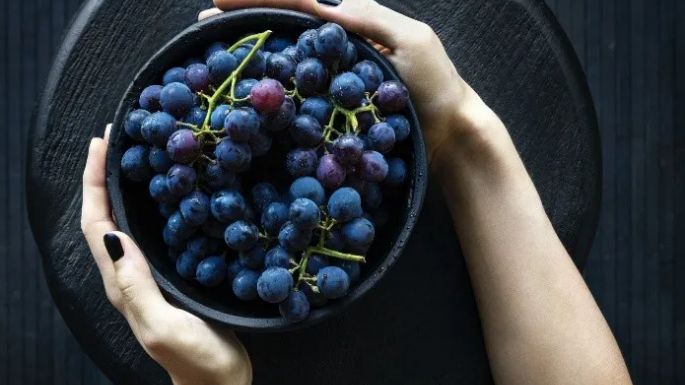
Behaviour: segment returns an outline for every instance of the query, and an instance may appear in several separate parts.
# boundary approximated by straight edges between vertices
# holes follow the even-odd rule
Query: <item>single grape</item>
[[[310,303],[305,293],[301,291],[292,291],[288,296],[286,300],[279,305],[279,312],[284,319],[290,323],[297,323],[303,321],[309,316],[310,310]]]
[[[398,158],[387,158],[388,168],[388,172],[384,182],[389,185],[394,186],[401,186],[406,181],[408,172],[406,163],[402,159]]]
[[[277,304],[285,300],[290,292],[294,285],[292,276],[287,269],[280,267],[273,267],[267,269],[263,272],[258,280],[257,287],[260,298],[268,303]]]
[[[337,161],[344,166],[352,166],[357,164],[360,160],[364,151],[364,143],[358,136],[351,134],[346,134],[334,140],[332,151]]]
[[[167,229],[181,240],[184,241],[190,237],[194,231],[194,227],[185,220],[180,212],[178,210],[168,218],[165,228]]]
[[[361,178],[367,181],[374,182],[380,182],[384,180],[388,172],[388,165],[383,155],[375,151],[365,151],[360,161],[358,171]]]
[[[234,183],[236,178],[235,174],[223,168],[217,163],[209,163],[206,168],[203,175],[204,181],[208,187],[212,190],[219,190],[228,187]]]
[[[225,51],[229,48],[228,44],[227,44],[223,42],[215,42],[211,44],[210,44],[206,50],[205,51],[204,56],[205,60],[207,60],[215,53],[221,51]]]
[[[283,248],[279,246],[275,246],[266,253],[264,264],[266,268],[276,267],[289,268],[289,263],[292,257],[288,251]]]
[[[287,154],[286,161],[286,166],[288,171],[292,176],[297,177],[312,175],[316,170],[318,159],[316,152],[312,149],[297,148]]]
[[[321,269],[318,273],[316,277],[317,278],[316,283],[321,293],[328,299],[335,299],[340,298],[346,295],[349,289],[350,283],[349,277],[344,270],[336,266],[329,266]]]
[[[121,161],[121,171],[127,178],[135,182],[144,182],[148,180],[152,177],[152,170],[148,162],[149,150],[147,146],[143,145],[135,145],[128,149],[123,155]]]
[[[286,55],[281,53],[272,53],[266,61],[266,75],[269,77],[278,81],[282,84],[288,86],[292,84],[292,78],[294,78],[297,65],[297,61]]]
[[[255,246],[259,238],[259,229],[254,224],[241,220],[233,223],[227,227],[224,235],[224,239],[227,245],[232,249],[238,251],[245,251]]]
[[[266,67],[265,57],[261,50],[257,50],[252,58],[248,63],[243,70],[242,75],[245,78],[254,78],[261,79],[264,75]],[[248,44],[249,45],[244,45],[236,49],[233,53],[239,64],[243,62],[253,48],[253,46]]]
[[[291,252],[297,252],[302,251],[308,246],[312,239],[312,231],[300,229],[291,222],[287,222],[280,230],[278,237],[280,246]]]
[[[206,115],[207,111],[203,110],[201,107],[197,106],[192,108],[185,117],[183,122],[190,124],[200,127],[204,122]]]
[[[259,81],[255,79],[243,79],[236,84],[235,93],[235,99],[243,99],[247,98],[250,94],[252,89]]]
[[[254,185],[251,190],[251,195],[254,206],[258,211],[262,211],[270,204],[279,200],[279,195],[278,191],[274,185],[270,183],[265,182],[261,182]]]
[[[342,261],[337,262],[337,266],[344,270],[348,274],[351,283],[356,283],[360,279],[361,273],[361,267],[359,263],[345,260],[340,260]]]
[[[368,131],[367,137],[370,145],[370,149],[375,150],[382,153],[386,153],[392,150],[395,144],[395,131],[388,123],[383,122],[373,125]]]
[[[383,200],[383,196],[382,191],[379,184],[370,182],[366,184],[364,189],[361,194],[364,207],[368,210],[375,210],[379,208]]]
[[[310,29],[301,34],[298,39],[297,44],[297,48],[303,53],[304,57],[315,57],[316,53],[315,42],[318,36],[318,31],[314,29]]]
[[[262,127],[269,131],[274,132],[281,131],[289,127],[295,116],[296,112],[296,107],[295,103],[291,97],[286,97],[280,107],[278,111],[267,114],[261,114],[261,123]]]
[[[259,157],[268,154],[271,149],[273,141],[272,138],[264,128],[260,127],[256,133],[252,135],[248,142],[252,152],[253,157]]]
[[[198,92],[203,91],[208,89],[210,83],[210,79],[209,70],[207,65],[198,63],[190,65],[186,70],[185,78],[185,82],[190,88],[194,92]]]
[[[305,59],[305,55],[297,46],[293,45],[288,47],[281,51],[283,55],[291,59],[297,63]]]
[[[194,280],[196,276],[197,267],[201,260],[201,255],[191,251],[185,251],[179,255],[176,261],[176,270],[181,277],[187,280]]]
[[[346,48],[343,54],[339,64],[339,70],[344,71],[349,71],[357,61],[358,55],[357,48],[353,43],[348,41]]]
[[[210,120],[210,125],[213,130],[220,130],[224,128],[224,124],[227,116],[233,109],[232,105],[225,104],[221,104],[215,108],[211,115]]]
[[[177,199],[169,190],[167,182],[167,176],[164,174],[159,174],[154,176],[151,180],[149,184],[149,193],[152,198],[156,201],[160,203],[168,203],[177,202]]]
[[[265,259],[266,251],[261,245],[258,244],[253,247],[245,251],[240,251],[239,256],[240,264],[248,268],[258,270],[263,268]]]
[[[173,67],[165,72],[162,83],[163,86],[167,85],[174,82],[178,82],[183,83],[185,80],[185,75],[186,69],[182,67]]]
[[[167,152],[170,158],[176,163],[187,164],[193,162],[201,153],[201,146],[191,129],[180,129],[172,134],[166,146]]]
[[[171,203],[160,203],[158,207],[160,215],[164,218],[167,219],[176,211],[178,210],[178,204],[175,202]]]
[[[142,124],[145,119],[151,115],[148,111],[142,109],[138,109],[130,112],[127,116],[124,123],[124,129],[127,135],[131,138],[138,141],[145,141],[141,131]]]
[[[257,111],[264,113],[270,113],[277,112],[285,99],[285,90],[282,84],[278,80],[266,78],[258,82],[252,89],[250,95],[250,101]]]
[[[409,100],[409,94],[405,85],[398,81],[385,81],[378,87],[377,92],[376,103],[382,112],[387,113],[394,113],[403,110],[406,106]]]
[[[213,53],[207,60],[207,67],[211,84],[218,86],[222,84],[230,75],[233,71],[237,69],[239,63],[234,55],[225,50],[221,50]]]
[[[322,97],[314,96],[306,99],[301,105],[300,109],[300,113],[304,115],[309,115],[315,118],[319,122],[322,127],[328,124],[333,110],[333,106],[328,99]]]
[[[365,86],[363,81],[355,74],[351,72],[344,72],[333,79],[330,86],[330,94],[337,103],[346,108],[353,108],[361,105],[361,103],[365,96]]]
[[[219,285],[225,280],[227,272],[227,266],[223,257],[221,256],[210,256],[199,263],[196,270],[196,280],[202,285],[208,287],[214,287]]]
[[[292,201],[299,198],[306,198],[312,200],[318,205],[323,205],[325,198],[325,191],[321,184],[315,179],[311,177],[302,177],[295,180],[291,185],[289,191],[289,195]]]
[[[218,249],[214,240],[205,236],[195,236],[187,241],[186,246],[186,250],[194,252],[200,255],[206,255],[210,253],[217,253]]]
[[[341,232],[349,249],[357,249],[370,246],[374,239],[375,235],[375,229],[372,223],[365,218],[357,218],[343,225]]]
[[[234,260],[228,263],[227,265],[227,269],[226,280],[230,282],[232,282],[235,278],[244,268],[240,263],[239,259],[234,259]]]
[[[304,96],[311,96],[324,91],[328,81],[328,72],[324,64],[320,60],[313,58],[307,58],[298,64],[296,70],[295,77],[297,89],[300,94]]]
[[[160,99],[161,106],[164,111],[178,118],[184,117],[194,104],[194,96],[190,88],[184,84],[179,82],[174,82],[167,85],[161,90]]]
[[[334,189],[342,185],[346,177],[346,170],[339,164],[334,155],[328,154],[322,156],[319,162],[316,173],[316,177],[326,189]]]
[[[180,234],[171,230],[165,226],[162,233],[163,240],[165,244],[169,247],[174,248],[178,248],[182,246],[185,240],[184,234]]]
[[[379,88],[380,84],[384,81],[384,75],[382,71],[378,65],[374,62],[369,60],[364,60],[354,65],[352,71],[364,82],[365,86],[365,91],[371,93],[375,92]]]
[[[366,132],[372,125],[376,124],[376,120],[372,112],[368,111],[359,112],[356,116],[358,123],[358,129],[363,132]]]
[[[355,190],[348,187],[342,187],[334,192],[330,197],[327,206],[329,215],[341,223],[347,222],[353,219],[360,217],[363,213],[360,194]]]
[[[319,292],[317,291],[315,294],[313,287],[307,284],[300,286],[300,291],[305,294],[312,308],[313,307],[322,307],[328,303],[328,299]]]
[[[195,191],[183,198],[180,203],[180,211],[186,221],[193,226],[198,226],[204,223],[209,216],[210,210],[210,200],[208,196],[199,191]]]
[[[340,26],[333,23],[326,23],[317,30],[317,35],[314,41],[314,47],[317,55],[321,60],[330,65],[339,62],[346,50],[348,41],[346,31]]]
[[[364,193],[368,182],[360,178],[356,175],[354,174],[350,174],[347,178],[344,185],[345,187],[349,187],[354,189],[355,190],[362,196]]]
[[[251,149],[247,144],[235,142],[227,138],[223,138],[216,147],[214,153],[221,167],[233,172],[239,172],[246,171],[250,165],[252,157]]]
[[[287,222],[289,215],[289,211],[288,206],[280,202],[272,202],[262,211],[261,222],[262,226],[267,234],[274,235],[278,233],[283,225]]]
[[[307,274],[316,275],[321,269],[330,265],[328,258],[318,255],[311,255],[308,259],[306,270]]]
[[[247,107],[243,107],[232,110],[228,114],[224,122],[224,127],[226,132],[229,136],[231,141],[236,142],[247,142],[253,134],[257,132],[260,126],[260,117],[254,109]]]
[[[142,135],[147,142],[157,147],[166,148],[167,143],[169,138],[174,131],[176,131],[176,119],[168,113],[162,112],[155,112],[144,119],[141,126],[141,131]]]
[[[410,132],[410,124],[407,118],[402,115],[397,114],[393,115],[386,116],[386,123],[392,127],[395,132],[396,142],[400,142],[405,140],[409,136]]]
[[[346,245],[343,237],[339,229],[336,229],[328,233],[328,236],[325,242],[325,246],[330,249],[336,250],[340,251],[346,249]]]
[[[317,119],[309,115],[298,115],[293,121],[290,127],[289,131],[294,141],[298,144],[305,147],[314,147],[321,143],[323,139],[323,129]]]
[[[197,178],[197,174],[193,168],[186,165],[174,164],[169,170],[167,174],[167,182],[170,192],[177,197],[182,197],[194,190]]]
[[[139,103],[142,109],[149,110],[147,111],[151,112],[157,111],[161,109],[160,100],[161,94],[163,87],[160,85],[151,85],[142,90],[139,99]]]
[[[257,288],[257,282],[260,275],[258,272],[248,269],[244,269],[238,273],[234,279],[232,285],[232,289],[236,297],[244,301],[250,301],[255,299],[258,297]]]
[[[313,230],[319,223],[321,219],[321,216],[319,208],[312,200],[305,198],[298,198],[291,203],[289,210],[289,218],[292,223],[299,228],[305,230]]]
[[[244,198],[238,191],[231,189],[226,189],[214,193],[210,201],[210,209],[213,216],[221,222],[227,223],[236,221],[245,217],[246,203]]]
[[[271,36],[267,41],[264,46],[264,50],[272,53],[279,52],[291,45],[296,43],[291,38],[283,36]]]

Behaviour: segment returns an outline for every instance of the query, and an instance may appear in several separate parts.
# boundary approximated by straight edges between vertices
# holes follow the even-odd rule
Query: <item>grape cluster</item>
[[[323,306],[327,301],[342,298],[360,277],[360,268],[379,228],[389,217],[383,199],[388,189],[396,189],[406,182],[408,170],[404,159],[392,155],[394,146],[409,137],[410,123],[402,113],[409,99],[407,88],[397,80],[386,81],[378,64],[368,60],[358,61],[356,49],[341,26],[330,23],[301,34],[297,40],[282,36],[271,37],[271,31],[244,37],[231,46],[217,41],[206,49],[204,60],[190,59],[181,67],[170,68],[163,76],[161,85],[150,85],[140,92],[139,107],[128,114],[123,127],[132,143],[121,159],[121,172],[133,182],[149,183],[149,194],[158,204],[160,214],[167,220],[161,235],[181,277],[207,287],[227,286],[242,301],[260,300],[279,305],[281,315],[290,323],[306,320],[312,306]]]

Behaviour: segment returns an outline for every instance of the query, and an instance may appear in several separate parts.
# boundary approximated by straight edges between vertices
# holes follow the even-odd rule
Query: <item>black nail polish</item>
[[[114,262],[118,261],[124,254],[122,246],[120,240],[118,236],[112,233],[108,233],[104,235],[103,240],[107,251],[111,258]]]
[[[317,0],[318,3],[329,6],[337,6],[341,4],[342,2],[342,0]]]

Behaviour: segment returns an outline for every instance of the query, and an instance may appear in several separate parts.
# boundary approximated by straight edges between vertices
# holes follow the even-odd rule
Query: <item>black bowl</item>
[[[228,285],[210,290],[184,280],[177,274],[161,237],[162,219],[153,200],[149,197],[146,184],[137,184],[120,177],[120,161],[123,153],[131,144],[123,129],[124,118],[137,104],[137,97],[145,86],[152,84],[159,84],[164,71],[194,55],[201,56],[204,48],[214,41],[235,41],[248,32],[259,32],[269,29],[275,33],[297,35],[307,29],[316,28],[324,22],[302,13],[272,9],[249,9],[223,14],[195,24],[177,35],[150,59],[135,77],[118,107],[112,129],[107,159],[107,181],[113,212],[121,229],[135,239],[147,258],[155,279],[169,300],[178,306],[206,319],[238,330],[261,331],[278,331],[302,328],[335,316],[370,290],[383,277],[398,258],[411,233],[423,203],[427,182],[427,163],[424,143],[414,108],[410,105],[406,112],[412,127],[411,137],[397,149],[408,163],[411,174],[408,186],[394,199],[389,202],[391,217],[387,225],[377,230],[377,238],[367,257],[368,261],[362,268],[362,277],[346,297],[329,303],[323,308],[313,309],[308,319],[300,323],[290,324],[280,317],[277,306],[258,303],[245,303],[234,298]],[[369,59],[379,64],[387,79],[400,79],[391,64],[361,37],[350,34],[350,39],[357,47],[360,59]]]

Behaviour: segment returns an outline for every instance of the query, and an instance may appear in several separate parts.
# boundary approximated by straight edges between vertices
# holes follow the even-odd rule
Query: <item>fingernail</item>
[[[122,257],[124,253],[120,240],[118,236],[112,233],[106,233],[103,238],[104,244],[107,251],[113,261],[116,262]]]
[[[317,0],[318,3],[329,6],[337,6],[341,4],[342,2],[342,0]]]

